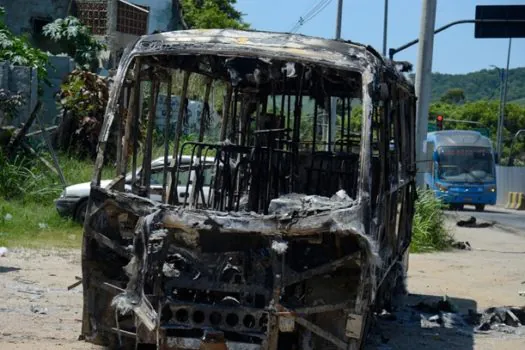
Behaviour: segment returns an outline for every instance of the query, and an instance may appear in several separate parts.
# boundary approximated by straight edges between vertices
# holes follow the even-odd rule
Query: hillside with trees
[[[455,75],[451,74],[433,73],[432,78],[432,101],[438,101],[448,92],[453,89],[461,89],[464,94],[464,98],[466,102],[470,102],[480,100],[499,100],[501,79],[500,74],[497,69],[483,70],[466,74],[459,74]],[[525,104],[525,67],[509,70],[507,101]]]

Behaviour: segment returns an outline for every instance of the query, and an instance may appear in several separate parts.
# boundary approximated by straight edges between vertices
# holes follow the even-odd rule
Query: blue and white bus
[[[428,132],[426,144],[427,164],[425,172],[425,183],[427,188],[433,190],[437,197],[441,199],[445,204],[449,204],[455,209],[462,210],[465,204],[474,205],[477,211],[483,211],[486,205],[494,205],[496,201],[496,184],[495,157],[490,139],[476,131],[454,130]]]

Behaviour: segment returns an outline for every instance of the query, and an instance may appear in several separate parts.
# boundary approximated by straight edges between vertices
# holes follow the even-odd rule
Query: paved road
[[[522,232],[525,236],[525,211],[508,210],[504,208],[495,206],[487,206],[485,212],[476,212],[472,207],[471,209],[467,205],[463,211],[452,211],[446,210],[447,214],[452,215],[458,215],[463,218],[469,216],[473,216],[482,221],[493,221],[503,226],[512,228]]]

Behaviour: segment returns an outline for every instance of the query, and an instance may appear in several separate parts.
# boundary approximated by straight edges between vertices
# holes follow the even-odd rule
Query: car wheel
[[[476,211],[480,212],[484,211],[485,207],[485,205],[483,204],[479,204],[475,206]]]
[[[75,214],[74,219],[81,224],[83,224],[86,216],[88,200],[86,199],[84,200],[82,200],[78,205]]]

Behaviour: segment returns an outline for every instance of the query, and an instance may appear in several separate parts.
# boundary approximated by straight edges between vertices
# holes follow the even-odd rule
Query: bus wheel
[[[483,204],[479,204],[475,205],[475,207],[476,211],[480,212],[484,211],[485,207],[485,205]]]
[[[462,204],[452,204],[451,207],[454,210],[458,211],[462,211],[464,209],[464,205]]]

